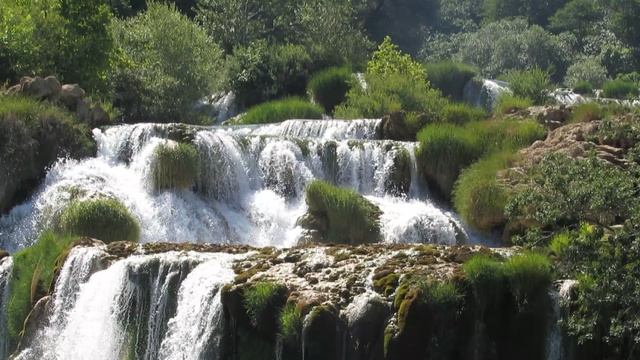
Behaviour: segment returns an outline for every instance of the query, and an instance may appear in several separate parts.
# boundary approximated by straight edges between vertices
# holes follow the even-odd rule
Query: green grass
[[[638,84],[630,81],[626,81],[621,79],[617,79],[606,82],[603,86],[603,90],[604,96],[608,98],[625,99],[636,97],[639,95],[639,91]]]
[[[509,84],[509,86],[515,96],[532,100],[535,105],[541,105],[545,103],[548,97],[547,92],[552,86],[549,74],[545,71],[536,67],[535,69],[518,71],[512,71],[507,73],[504,78]]]
[[[550,260],[544,255],[532,252],[526,252],[521,254],[515,255],[509,258],[505,265],[505,271],[512,293],[520,305],[531,302],[538,296],[545,294],[552,281],[552,266]]]
[[[298,341],[301,335],[303,320],[301,311],[293,304],[289,302],[282,310],[279,317],[279,334],[282,339],[292,345],[298,344]]]
[[[549,244],[549,249],[551,253],[557,256],[561,256],[571,243],[571,233],[567,232],[562,232],[555,235],[551,240]]]
[[[592,84],[586,81],[580,81],[573,87],[573,91],[578,94],[585,95],[589,95],[593,93],[593,89],[594,89]]]
[[[13,259],[14,264],[10,287],[11,291],[9,296],[7,308],[7,325],[12,349],[16,346],[21,336],[24,322],[32,308],[39,299],[48,294],[54,279],[55,269],[60,265],[74,238],[70,236],[60,236],[50,232],[43,233],[35,244],[14,254]]]
[[[198,177],[199,171],[199,158],[197,150],[193,145],[184,143],[166,143],[159,146],[155,149],[155,157],[152,165],[153,171],[153,178],[154,188],[158,190],[180,188],[191,188],[195,183]]]
[[[433,87],[440,90],[443,95],[453,100],[461,101],[463,97],[464,86],[477,74],[477,70],[471,66],[464,64],[451,61],[443,61],[436,63],[430,63],[425,65],[427,74],[427,78]]]
[[[59,226],[61,233],[82,236],[87,236],[101,240],[105,242],[121,241],[125,240],[132,241],[138,241],[140,236],[140,227],[137,221],[125,206],[116,199],[95,199],[89,200],[72,202],[62,213],[59,220]]]
[[[280,122],[291,119],[322,119],[323,110],[320,106],[313,104],[300,98],[286,98],[288,99],[276,100],[260,104],[249,109],[238,121],[241,124],[259,124]]]
[[[581,122],[588,122],[596,120],[600,120],[604,118],[607,114],[606,108],[597,103],[593,102],[589,102],[575,106],[572,110],[570,122],[574,123]]]
[[[508,191],[497,180],[497,172],[508,167],[514,155],[511,151],[496,152],[480,160],[469,167],[462,172],[454,188],[453,202],[456,210],[467,223],[482,231],[490,231],[504,224],[506,220],[505,218],[504,209],[508,200]]]
[[[436,312],[457,311],[460,304],[463,298],[462,294],[454,283],[447,281],[442,282],[440,281],[429,281],[423,283],[421,287],[422,293],[422,301],[429,306]]]
[[[243,294],[244,298],[244,305],[246,312],[254,326],[258,326],[259,321],[263,317],[266,310],[273,305],[274,299],[279,293],[283,287],[273,282],[258,282],[245,289]]]
[[[334,186],[324,181],[314,181],[306,188],[306,200],[310,213],[326,220],[327,224],[325,234],[325,240],[330,243],[362,244],[380,241],[380,226],[379,221],[380,209],[355,191]]]
[[[476,300],[479,304],[480,308],[486,307],[500,297],[505,288],[505,270],[503,264],[499,261],[486,255],[479,254],[472,257],[463,264],[463,270],[467,281],[471,284]]]
[[[451,103],[444,106],[441,113],[441,117],[442,121],[455,124],[460,125],[470,122],[483,120],[487,118],[487,113],[481,108],[462,103]]]
[[[347,92],[350,90],[354,77],[349,67],[332,67],[315,74],[310,80],[308,86],[308,90],[315,102],[321,105],[324,109],[325,113],[332,114],[336,106],[345,101]]]
[[[527,98],[520,97],[509,94],[503,94],[498,98],[494,113],[499,114],[512,114],[524,109],[525,109],[534,105],[533,101]]]

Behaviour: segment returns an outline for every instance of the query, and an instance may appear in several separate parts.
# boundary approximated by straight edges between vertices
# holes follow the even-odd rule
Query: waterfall
[[[556,283],[556,286],[549,291],[549,295],[552,303],[552,316],[550,317],[549,332],[548,330],[546,349],[547,353],[546,360],[562,360],[566,359],[563,347],[563,332],[560,325],[563,316],[562,311],[563,307],[570,298],[571,292],[578,282],[574,280],[561,280]]]
[[[0,359],[6,359],[8,348],[7,317],[6,319],[7,314],[6,309],[9,293],[9,285],[13,268],[13,259],[10,257],[6,257],[0,260]]]
[[[426,189],[419,179],[414,152],[416,143],[376,140],[381,120],[289,120],[282,123],[256,126],[203,127],[174,124],[143,124],[114,126],[104,130],[94,129],[94,136],[98,144],[98,156],[82,160],[60,159],[49,171],[43,183],[30,199],[0,218],[0,246],[14,252],[33,243],[42,230],[55,225],[57,218],[70,202],[104,196],[118,198],[132,213],[142,226],[141,242],[190,242],[263,246],[293,246],[302,232],[295,222],[306,210],[304,188],[315,179],[321,179],[352,189],[369,198],[385,212],[383,233],[387,242],[406,242],[410,241],[452,243],[456,232],[452,215],[436,207],[429,199]],[[156,191],[153,186],[152,171],[156,147],[176,139],[187,139],[193,143],[199,155],[200,169],[197,179],[192,189]]]
[[[492,111],[495,106],[500,95],[506,92],[511,92],[506,82],[497,80],[481,79],[472,79],[464,86],[463,93],[463,100],[472,105],[485,108],[488,111]]]

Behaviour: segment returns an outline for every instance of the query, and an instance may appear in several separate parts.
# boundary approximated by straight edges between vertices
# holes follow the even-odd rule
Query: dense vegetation
[[[117,200],[105,198],[92,200],[76,201],[67,206],[60,216],[59,221],[59,233],[81,236],[87,236],[101,240],[105,242],[122,241],[127,240],[137,242],[140,236],[140,226],[137,220],[132,216],[127,208]]]

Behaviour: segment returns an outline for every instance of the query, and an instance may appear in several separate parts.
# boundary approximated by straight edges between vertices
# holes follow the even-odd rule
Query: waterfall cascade
[[[13,267],[13,262],[11,257],[6,257],[0,260],[0,359],[4,359],[7,355],[8,349],[8,337],[6,323],[6,309],[9,292],[9,284]]]
[[[463,99],[466,103],[483,108],[490,112],[493,110],[500,95],[506,92],[511,92],[506,82],[497,80],[483,79],[477,79],[473,78],[464,86],[463,93]]]
[[[327,121],[291,120],[279,124],[237,127],[191,127],[173,124],[164,125],[152,124],[123,125],[94,131],[99,150],[98,156],[80,161],[61,160],[51,168],[42,186],[31,199],[0,219],[0,247],[14,251],[31,244],[41,231],[55,223],[56,216],[73,200],[91,198],[101,195],[115,197],[125,204],[137,218],[143,229],[141,242],[190,242],[228,244],[240,243],[261,246],[290,246],[295,244],[301,232],[295,221],[306,211],[304,188],[312,179],[323,179],[355,190],[367,197],[383,210],[382,227],[386,242],[414,242],[455,243],[459,227],[451,214],[436,207],[425,196],[426,192],[417,175],[414,155],[415,143],[375,140],[381,120]],[[200,160],[200,171],[193,189],[157,191],[153,188],[152,169],[156,147],[177,137],[187,138],[196,146]]]

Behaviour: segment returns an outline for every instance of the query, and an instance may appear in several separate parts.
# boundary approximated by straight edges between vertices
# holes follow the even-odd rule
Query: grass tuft
[[[314,75],[309,82],[308,87],[309,91],[315,102],[321,105],[324,109],[325,113],[332,114],[336,106],[345,101],[347,92],[350,90],[352,82],[354,78],[350,68],[346,67],[331,67],[320,72]]]
[[[291,119],[322,119],[323,109],[319,106],[302,99],[296,97],[279,100],[275,100],[257,105],[249,109],[237,122],[241,124],[259,124],[280,122]]]
[[[199,172],[199,159],[197,150],[193,145],[182,143],[173,143],[169,142],[156,147],[154,160],[152,165],[153,173],[152,172],[154,187],[157,190],[179,188],[191,188],[196,182]]]
[[[72,202],[60,215],[59,226],[61,233],[82,236],[87,236],[101,240],[105,242],[122,241],[138,241],[140,236],[140,227],[137,221],[125,206],[116,199],[96,199]]]

